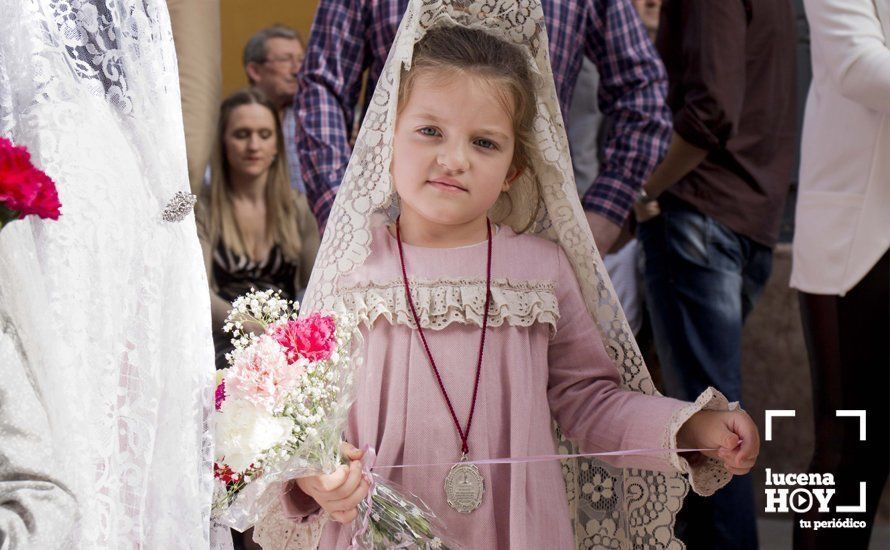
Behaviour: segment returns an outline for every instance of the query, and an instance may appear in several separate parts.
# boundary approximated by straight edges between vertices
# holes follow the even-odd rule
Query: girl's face
[[[224,133],[224,144],[231,175],[238,177],[256,178],[266,174],[275,159],[277,151],[276,129],[274,115],[264,106],[257,104],[246,104],[234,108],[230,114]]]
[[[482,227],[488,210],[493,206],[502,191],[507,191],[516,171],[512,167],[515,139],[511,115],[504,103],[495,84],[474,76],[458,76],[454,73],[428,70],[416,77],[409,95],[397,118],[391,171],[396,189],[401,199],[401,214],[404,222],[423,224],[434,230]]]

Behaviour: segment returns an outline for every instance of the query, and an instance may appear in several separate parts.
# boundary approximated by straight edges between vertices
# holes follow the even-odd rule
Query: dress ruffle
[[[412,297],[422,329],[441,330],[454,323],[482,326],[485,297],[485,281],[470,279],[413,280],[410,285]],[[497,327],[506,324],[517,327],[528,327],[536,323],[550,324],[551,336],[555,333],[560,313],[553,283],[548,281],[514,281],[507,279],[496,279],[491,281],[491,300],[488,313],[488,326]],[[358,316],[359,320],[370,328],[381,316],[391,324],[400,324],[415,328],[415,323],[406,298],[402,281],[395,280],[388,283],[364,283],[339,289],[338,294],[344,307]]]

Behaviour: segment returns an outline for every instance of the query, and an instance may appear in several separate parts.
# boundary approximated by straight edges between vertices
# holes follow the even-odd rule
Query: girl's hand
[[[704,455],[722,460],[728,471],[735,475],[743,475],[748,473],[754,465],[759,452],[760,443],[758,430],[750,416],[743,411],[714,411],[704,410],[698,412],[685,422],[678,432],[677,441],[680,448],[717,448],[717,451],[703,451]]]
[[[354,520],[358,513],[357,506],[367,496],[369,489],[369,484],[362,474],[362,465],[361,460],[363,452],[348,444],[343,443],[341,451],[350,461],[348,465],[341,465],[331,474],[298,478],[296,482],[300,489],[315,500],[335,521],[346,524]]]

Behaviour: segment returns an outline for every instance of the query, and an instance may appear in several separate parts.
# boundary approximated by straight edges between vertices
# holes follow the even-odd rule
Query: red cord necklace
[[[455,510],[462,513],[470,513],[480,505],[484,494],[484,480],[476,465],[466,463],[469,452],[468,439],[476,404],[484,352],[485,339],[488,323],[488,312],[490,304],[491,288],[492,233],[490,220],[486,219],[488,248],[486,282],[486,294],[477,364],[472,400],[465,431],[461,426],[428,344],[410,292],[398,218],[396,224],[396,234],[406,298],[428,359],[461,440],[461,461],[452,467],[445,479],[445,488],[447,503]]]

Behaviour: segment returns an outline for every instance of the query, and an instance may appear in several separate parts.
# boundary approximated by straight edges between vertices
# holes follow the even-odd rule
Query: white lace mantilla
[[[441,330],[454,323],[482,326],[485,303],[485,281],[481,279],[435,279],[411,281],[411,295],[423,329]],[[493,279],[491,283],[491,299],[488,312],[488,326],[498,327],[504,324],[517,327],[528,327],[535,323],[550,324],[551,335],[555,334],[559,313],[554,284],[549,281],[515,281],[507,279]],[[382,316],[388,323],[416,327],[405,293],[403,281],[397,280],[386,283],[368,283],[345,287],[338,292],[344,307],[357,316],[369,328]]]

